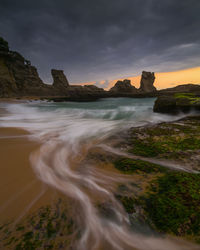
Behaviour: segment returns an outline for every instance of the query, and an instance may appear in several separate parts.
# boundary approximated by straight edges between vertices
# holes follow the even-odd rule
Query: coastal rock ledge
[[[191,111],[200,111],[200,96],[196,94],[192,93],[176,93],[176,94],[168,96],[159,96],[155,102],[153,110],[158,113],[166,113],[175,114],[180,112],[187,113]]]

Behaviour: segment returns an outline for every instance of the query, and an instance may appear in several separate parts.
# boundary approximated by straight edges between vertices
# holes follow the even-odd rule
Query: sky
[[[200,0],[33,0],[0,0],[0,35],[8,41],[11,49],[19,52],[37,67],[40,76],[46,84],[53,82],[50,73],[51,68],[63,69],[70,83],[82,84],[89,83],[106,88],[110,87],[116,79],[133,79],[138,84],[138,77],[143,70],[156,72],[157,77],[156,82],[158,88],[167,87],[172,87],[176,82],[185,83],[189,82],[200,83],[200,76],[199,72],[200,60]],[[183,78],[182,74],[187,73],[187,77]]]

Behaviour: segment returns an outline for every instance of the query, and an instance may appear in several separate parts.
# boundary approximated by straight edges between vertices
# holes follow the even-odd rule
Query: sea
[[[76,209],[78,211],[79,220],[82,233],[74,249],[85,250],[105,249],[112,250],[134,249],[147,250],[171,250],[198,249],[190,245],[188,245],[179,240],[152,233],[146,234],[131,229],[128,216],[116,199],[112,187],[122,179],[127,178],[117,173],[98,168],[98,166],[87,161],[87,153],[97,146],[107,146],[108,139],[115,135],[120,135],[130,128],[171,121],[184,117],[184,113],[175,116],[155,113],[153,111],[153,105],[156,98],[108,98],[92,102],[65,102],[27,101],[15,103],[4,102],[0,104],[2,109],[5,111],[0,118],[0,127],[13,128],[19,128],[28,131],[29,140],[37,141],[40,145],[39,152],[30,154],[30,161],[34,172],[38,179],[46,185],[59,191],[66,197],[76,201]],[[95,204],[96,197],[102,201],[111,204],[113,217],[101,217]]]

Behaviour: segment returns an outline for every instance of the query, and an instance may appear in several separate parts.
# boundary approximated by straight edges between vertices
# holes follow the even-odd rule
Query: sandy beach
[[[0,168],[0,222],[3,222],[9,219],[19,219],[23,217],[26,213],[32,212],[36,209],[45,204],[51,203],[52,199],[54,198],[55,192],[49,192],[44,184],[38,179],[33,171],[29,161],[29,157],[31,153],[39,148],[39,144],[28,139],[28,132],[17,128],[0,128],[0,157],[1,161]]]

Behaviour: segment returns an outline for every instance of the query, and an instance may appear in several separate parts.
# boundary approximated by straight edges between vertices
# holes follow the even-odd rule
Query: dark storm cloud
[[[40,74],[44,80],[51,81],[50,74],[50,68],[59,68],[64,69],[70,81],[73,82],[96,81],[126,76],[131,76],[135,73],[139,73],[144,69],[159,71],[165,71],[176,70],[188,67],[199,66],[200,50],[200,34],[199,30],[200,24],[200,0],[194,0],[83,0],[41,0],[29,1],[1,0],[0,5],[1,14],[0,17],[0,34],[8,40],[11,48],[19,51],[27,58],[31,60],[33,64],[37,66]]]

